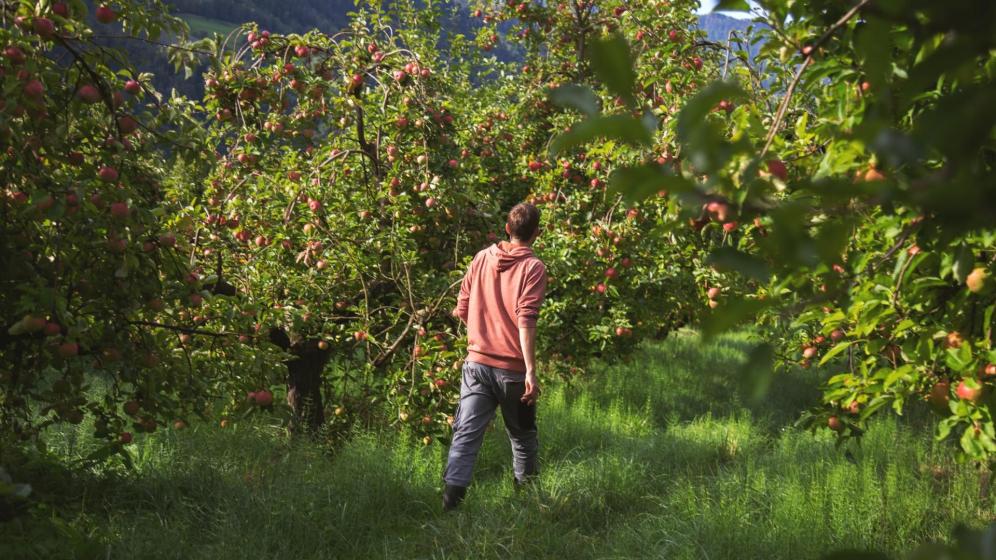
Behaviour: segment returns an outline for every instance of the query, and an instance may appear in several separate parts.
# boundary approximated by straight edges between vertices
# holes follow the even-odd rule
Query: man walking
[[[518,486],[536,475],[538,447],[536,420],[536,401],[540,393],[535,364],[536,323],[546,286],[546,267],[533,253],[531,247],[539,234],[539,209],[523,202],[509,212],[505,229],[511,241],[498,243],[477,252],[464,278],[454,315],[468,326],[468,354],[463,366],[460,399],[453,426],[453,437],[444,476],[445,488],[443,498],[444,510],[453,509],[461,502],[471,481],[473,468],[488,425],[500,406],[513,451],[514,483]]]

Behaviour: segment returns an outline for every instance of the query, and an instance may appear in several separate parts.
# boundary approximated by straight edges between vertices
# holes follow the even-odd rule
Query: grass
[[[175,14],[181,18],[188,24],[191,34],[195,36],[208,36],[215,33],[225,37],[234,29],[240,26],[240,24],[227,21],[209,18],[198,15],[187,13]]]
[[[0,526],[0,557],[233,559],[390,558],[814,558],[841,548],[872,549],[899,557],[922,541],[946,540],[957,522],[979,527],[993,518],[993,503],[979,497],[978,477],[971,467],[950,461],[950,448],[932,442],[928,420],[884,418],[871,426],[854,461],[836,449],[829,435],[802,432],[790,427],[800,410],[819,401],[817,371],[786,373],[763,404],[749,404],[739,396],[733,375],[744,356],[746,340],[732,336],[706,348],[691,335],[674,335],[665,342],[644,345],[627,363],[608,364],[587,383],[547,388],[539,415],[543,473],[538,486],[516,495],[510,483],[510,451],[500,426],[489,434],[463,509],[446,515],[440,511],[439,490],[446,449],[434,444],[424,448],[394,434],[360,433],[332,453],[306,441],[288,442],[277,427],[259,421],[224,430],[203,424],[181,432],[165,432],[137,440],[135,470],[73,471],[59,468],[87,451],[87,438],[72,431],[55,436],[48,459],[14,468],[14,480],[32,483],[41,504],[32,514]]]

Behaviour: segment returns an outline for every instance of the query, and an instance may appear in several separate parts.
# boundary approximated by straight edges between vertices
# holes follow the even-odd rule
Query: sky
[[[709,13],[718,1],[716,0],[700,0],[701,7],[698,12],[700,14]],[[740,18],[751,18],[750,14],[745,12],[720,12],[731,17]],[[753,5],[756,3],[752,2],[750,3]]]

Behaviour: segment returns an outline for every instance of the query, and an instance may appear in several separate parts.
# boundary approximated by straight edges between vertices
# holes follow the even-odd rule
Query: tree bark
[[[295,357],[284,362],[288,370],[288,389],[287,400],[293,411],[294,417],[290,427],[292,432],[316,432],[325,421],[322,393],[323,371],[330,358],[330,351],[319,349],[317,338],[292,342],[284,329],[272,328],[268,334],[271,342],[294,355]]]

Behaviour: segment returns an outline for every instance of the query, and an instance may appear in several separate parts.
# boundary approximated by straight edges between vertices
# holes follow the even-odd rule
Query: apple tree
[[[182,342],[195,332],[201,286],[186,264],[182,231],[166,227],[172,204],[164,195],[164,172],[172,159],[197,157],[203,137],[189,119],[191,105],[180,99],[166,100],[149,85],[150,76],[136,71],[123,53],[103,46],[97,37],[111,29],[147,41],[164,33],[183,36],[184,23],[166,14],[161,5],[115,2],[95,8],[96,29],[90,27],[83,2],[15,2],[2,5],[0,76],[4,93],[0,103],[0,247],[0,319],[0,431],[7,440],[35,440],[47,425],[92,421],[97,436],[115,442],[101,451],[108,454],[131,440],[135,431],[151,432],[164,424],[202,413],[212,394],[208,380],[226,373],[220,363],[207,370],[195,368]]]
[[[711,249],[706,261],[714,273],[740,282],[738,292],[702,320],[707,336],[754,318],[772,342],[757,346],[748,365],[755,375],[773,355],[782,364],[827,364],[840,371],[825,384],[825,407],[805,414],[803,424],[829,427],[844,438],[860,435],[867,420],[884,408],[902,412],[919,401],[928,401],[941,415],[937,437],[956,436],[965,457],[988,460],[995,448],[992,413],[993,315],[996,304],[990,277],[994,269],[993,164],[995,113],[992,108],[994,71],[992,6],[980,1],[956,6],[910,0],[886,3],[858,2],[820,6],[777,1],[762,2],[758,18],[764,40],[757,61],[742,53],[727,80],[711,84],[686,103],[678,116],[675,130],[683,163],[680,167],[633,166],[617,174],[619,190],[637,197],[662,187],[677,195],[690,219],[736,223],[730,244]],[[758,374],[761,386],[771,380]]]

